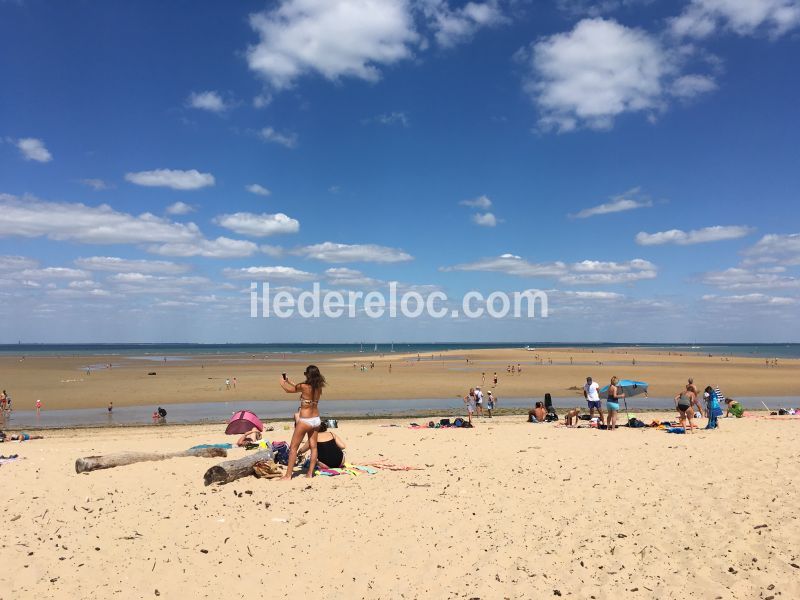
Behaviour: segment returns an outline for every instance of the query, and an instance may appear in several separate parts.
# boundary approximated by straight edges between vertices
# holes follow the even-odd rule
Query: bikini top
[[[317,406],[319,399],[316,400],[312,399],[308,399],[301,396],[300,401],[301,406],[310,407],[312,407]]]

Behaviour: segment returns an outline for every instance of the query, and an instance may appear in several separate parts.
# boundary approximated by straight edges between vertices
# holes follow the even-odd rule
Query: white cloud
[[[208,278],[197,276],[183,276],[179,277],[167,276],[157,276],[150,274],[132,272],[113,275],[108,278],[108,282],[114,284],[116,291],[125,293],[149,295],[160,294],[183,294],[190,288],[200,286],[207,287],[210,282]]]
[[[245,186],[245,189],[249,192],[258,195],[264,196],[268,196],[271,194],[270,190],[259,184],[255,183]]]
[[[195,207],[181,201],[177,201],[166,208],[166,212],[171,215],[185,215],[195,211]]]
[[[259,109],[264,108],[269,105],[272,101],[272,96],[268,93],[262,93],[254,97],[252,102],[254,108]]]
[[[371,244],[344,244],[329,242],[301,247],[292,251],[293,254],[330,263],[363,262],[392,263],[413,260],[412,256],[399,249]]]
[[[101,244],[156,242],[177,242],[194,240],[201,235],[194,223],[183,224],[171,222],[160,217],[147,213],[136,216],[116,211],[107,205],[89,206],[78,203],[45,202],[31,196],[19,197],[0,193],[0,236],[47,237],[54,240]]]
[[[685,99],[689,99],[699,95],[713,91],[717,89],[717,85],[713,78],[703,75],[692,74],[679,77],[673,82],[671,92],[674,96]]]
[[[653,233],[639,232],[634,239],[638,245],[658,245],[667,244],[688,245],[738,239],[751,233],[753,228],[745,226],[713,226],[696,230],[686,231],[676,229]]]
[[[52,161],[52,155],[45,146],[44,142],[37,138],[22,138],[16,141],[17,147],[20,151],[25,159],[44,163]]]
[[[750,293],[752,294],[727,296],[707,295],[702,296],[702,300],[722,305],[741,304],[776,306],[786,306],[798,304],[797,298],[774,296],[770,296],[759,293]]]
[[[648,261],[641,259],[636,259],[621,263],[588,260],[571,264],[559,261],[550,263],[533,263],[511,254],[504,254],[499,257],[484,259],[475,262],[440,268],[441,271],[464,271],[495,272],[527,278],[541,277],[554,278],[563,283],[572,285],[593,284],[615,284],[655,278],[657,274],[657,267]]]
[[[265,79],[275,89],[289,88],[298,77],[309,73],[317,73],[332,81],[349,76],[375,82],[380,76],[380,67],[392,64],[412,56],[410,45],[418,41],[408,0],[283,0],[275,8],[250,15],[250,24],[260,37],[259,42],[247,49],[248,66]]]
[[[484,213],[477,213],[472,215],[472,221],[476,224],[482,226],[490,227],[494,227],[497,225],[498,221],[494,214],[490,212]]]
[[[298,138],[297,134],[288,132],[284,133],[279,132],[272,127],[264,127],[259,133],[260,137],[266,141],[279,144],[291,149],[296,147],[298,142]]]
[[[264,244],[259,247],[260,251],[265,254],[272,257],[279,257],[284,254],[284,250],[282,247],[273,245]]]
[[[315,274],[285,266],[267,266],[259,267],[253,266],[239,269],[227,268],[223,270],[224,276],[234,279],[259,279],[274,280],[295,281],[299,282],[304,281],[310,281],[316,278]]]
[[[300,222],[283,213],[271,214],[257,214],[242,212],[220,215],[214,218],[214,223],[240,234],[258,237],[264,237],[277,234],[285,234],[299,232]]]
[[[335,286],[370,287],[376,287],[382,284],[382,281],[366,276],[360,271],[348,268],[341,267],[339,268],[329,268],[324,272],[330,284]]]
[[[713,271],[704,273],[700,278],[701,283],[723,289],[734,290],[759,289],[791,289],[800,288],[800,281],[797,277],[784,275],[770,271],[765,271],[740,268],[730,268],[723,271]]]
[[[68,288],[58,288],[45,291],[48,296],[61,298],[78,299],[105,298],[113,295],[107,290],[97,287],[89,289],[78,289],[72,287]]]
[[[617,196],[612,197],[611,202],[601,204],[590,208],[584,209],[573,215],[568,216],[575,218],[588,218],[594,216],[614,213],[632,210],[652,206],[652,201],[640,197],[640,188],[637,187]]]
[[[81,183],[91,188],[96,191],[100,191],[110,189],[111,186],[101,179],[95,178],[86,178],[80,180]]]
[[[192,108],[218,113],[226,112],[230,107],[218,92],[214,91],[203,91],[201,92],[192,92],[187,99],[187,105]]]
[[[363,124],[375,123],[383,125],[391,125],[398,124],[405,128],[407,128],[410,124],[410,120],[406,112],[400,111],[394,111],[389,113],[384,113],[367,119],[361,120]]]
[[[482,195],[474,199],[469,199],[460,201],[459,204],[462,205],[475,208],[479,208],[485,210],[492,206],[492,202],[490,198],[486,195]]]
[[[510,22],[509,18],[503,13],[498,0],[490,0],[483,2],[470,1],[457,8],[452,8],[447,0],[421,0],[419,4],[429,22],[429,26],[434,33],[437,43],[441,46],[447,48],[468,40],[481,28],[498,26]]]
[[[533,44],[529,51],[520,51],[517,56],[528,60],[531,72],[524,86],[540,109],[539,127],[565,132],[584,127],[600,130],[611,128],[616,117],[626,112],[647,112],[651,117],[666,108],[681,59],[680,53],[663,47],[657,38],[640,29],[628,28],[612,20],[596,18],[580,20],[571,31],[546,37]],[[701,91],[699,80],[686,80],[675,89],[687,93],[690,88],[695,95]],[[706,89],[711,80],[705,77]]]
[[[7,255],[0,255],[0,271],[25,269],[30,268],[35,268],[38,264],[36,260],[21,256]]]
[[[166,187],[177,190],[194,190],[209,186],[213,186],[215,182],[214,176],[208,173],[202,173],[194,169],[187,170],[156,169],[156,170],[137,172],[130,172],[125,175],[126,180],[137,185],[152,187]]]
[[[98,283],[90,279],[84,280],[78,280],[69,282],[68,287],[74,289],[78,289],[82,290],[89,289],[93,289],[99,287]]]
[[[212,240],[200,239],[189,242],[168,243],[148,246],[147,251],[164,256],[185,257],[191,257],[196,256],[210,258],[233,258],[250,256],[258,250],[258,246],[252,242],[244,240],[238,240],[225,237],[218,237]]]
[[[74,261],[76,266],[91,271],[110,271],[118,273],[131,272],[150,274],[156,273],[167,274],[177,274],[185,272],[189,270],[189,266],[168,261],[154,260],[130,259],[125,259],[117,257],[101,256],[95,256],[93,257],[79,258]]]
[[[47,267],[45,268],[39,268],[25,269],[16,273],[8,274],[9,277],[38,281],[42,280],[63,279],[88,279],[91,275],[84,270],[61,267]]]
[[[750,265],[768,263],[776,263],[786,266],[800,266],[800,233],[792,234],[768,234],[764,236],[753,246],[742,252],[745,256],[744,265]]]
[[[800,25],[800,4],[795,0],[693,0],[680,15],[669,20],[669,26],[672,33],[679,37],[705,38],[721,29],[728,30],[740,35],[753,35],[763,30],[771,37],[776,38],[792,30]]]

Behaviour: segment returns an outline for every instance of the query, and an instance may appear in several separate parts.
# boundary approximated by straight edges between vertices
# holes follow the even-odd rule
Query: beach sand
[[[348,443],[348,458],[355,463],[381,457],[424,470],[295,480],[288,484],[250,478],[223,486],[203,487],[203,472],[221,459],[180,458],[76,475],[73,464],[77,457],[127,450],[148,451],[182,450],[196,444],[229,441],[220,425],[45,431],[46,440],[0,444],[2,454],[19,453],[22,459],[0,466],[0,513],[4,529],[0,545],[0,598],[217,598],[221,597],[316,598],[670,598],[727,599],[800,597],[800,488],[800,419],[721,419],[721,430],[679,436],[649,429],[611,432],[524,423],[522,416],[480,420],[473,430],[412,430],[401,420],[341,422],[338,432]],[[290,432],[279,422],[269,439],[289,439]]]
[[[498,397],[541,398],[547,391],[557,398],[573,396],[582,400],[581,388],[588,374],[604,386],[612,376],[647,381],[651,397],[672,397],[691,375],[702,388],[709,384],[720,385],[727,396],[795,396],[800,373],[800,359],[781,359],[777,368],[766,368],[764,359],[690,354],[679,355],[636,348],[608,350],[562,349],[532,352],[516,349],[453,351],[432,355],[372,355],[273,355],[205,356],[173,361],[143,360],[118,356],[67,357],[0,357],[0,387],[9,391],[18,410],[33,410],[36,400],[41,398],[44,409],[105,408],[110,400],[116,406],[243,400],[287,400],[278,383],[282,371],[295,381],[301,380],[304,367],[314,361],[330,381],[325,393],[326,399],[370,400],[416,398],[451,398],[464,395],[472,385],[489,384],[495,371],[499,374]],[[522,374],[508,375],[505,368],[510,364],[523,366]],[[85,366],[112,363],[112,369],[99,368],[86,375]],[[375,361],[375,368],[362,372],[359,365]],[[225,379],[236,380],[236,389],[226,389]]]

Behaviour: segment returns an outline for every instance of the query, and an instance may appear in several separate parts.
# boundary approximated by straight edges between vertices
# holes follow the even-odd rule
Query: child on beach
[[[468,421],[471,425],[472,421],[472,416],[476,409],[476,404],[475,389],[470,387],[469,393],[464,398],[464,402],[467,408],[468,417]]]

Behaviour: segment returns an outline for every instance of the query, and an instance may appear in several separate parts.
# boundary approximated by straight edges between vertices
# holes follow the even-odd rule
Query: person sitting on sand
[[[693,414],[692,405],[695,403],[696,399],[693,392],[687,389],[685,389],[674,396],[675,406],[679,413],[680,426],[691,432],[694,427],[693,420]],[[685,424],[688,419],[688,428]]]
[[[580,414],[580,407],[575,407],[567,412],[564,418],[566,427],[572,427],[577,426]]]
[[[534,408],[529,411],[528,416],[528,422],[536,423],[540,423],[545,421],[546,413],[543,402],[537,401]]]
[[[727,418],[731,416],[735,416],[736,418],[740,418],[743,416],[744,410],[742,406],[735,399],[731,398],[726,398],[725,401],[727,408],[725,416]]]
[[[262,438],[262,433],[256,428],[254,426],[251,430],[242,435],[236,443],[237,447],[244,447],[250,444],[257,444]]]
[[[344,466],[346,445],[340,436],[329,430],[327,421],[322,421],[317,432],[317,441],[318,459],[317,463],[320,468],[339,468]],[[311,446],[307,440],[299,449],[299,454],[305,454]]]
[[[308,438],[310,450],[310,462],[307,477],[312,478],[315,470],[318,456],[317,439],[317,431],[321,424],[318,406],[322,392],[322,388],[326,385],[326,380],[315,365],[309,365],[304,372],[306,378],[304,382],[295,384],[288,380],[284,374],[280,382],[282,388],[288,393],[300,393],[300,401],[299,412],[290,446],[288,465],[296,464],[297,454],[304,437]],[[288,480],[292,478],[293,471],[290,467],[282,480]]]

